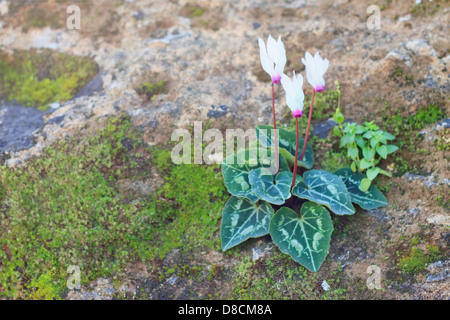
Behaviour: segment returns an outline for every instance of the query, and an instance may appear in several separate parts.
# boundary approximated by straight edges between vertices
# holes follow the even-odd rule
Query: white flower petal
[[[271,76],[275,75],[274,74],[274,70],[273,61],[272,63],[267,55],[266,47],[264,41],[260,38],[258,38],[258,40],[260,51],[260,58],[261,64],[264,70]]]
[[[329,62],[328,59],[322,59],[318,50],[314,56],[314,57],[307,51],[304,58],[302,58],[302,61],[305,66],[307,79],[308,83],[315,89],[318,87],[325,87],[324,75],[327,70],[329,66]]]
[[[274,63],[275,63],[279,60],[279,56],[278,45],[277,43],[271,35],[269,35],[267,42],[267,52],[270,60]]]

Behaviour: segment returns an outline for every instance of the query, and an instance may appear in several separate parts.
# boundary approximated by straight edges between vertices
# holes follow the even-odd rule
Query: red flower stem
[[[272,81],[272,108],[273,120],[273,124],[275,143],[275,147],[276,165],[276,175],[279,171],[279,159],[278,144],[276,126],[275,105],[274,96],[274,84]]]
[[[298,157],[299,141],[299,132],[298,117],[295,117],[296,121],[296,147],[294,163],[293,176],[293,178],[291,188],[293,188],[295,184],[297,172]]]
[[[315,90],[314,89],[312,96],[310,109],[308,122],[307,129],[304,142],[302,153],[300,159],[302,162],[306,151],[307,144],[310,128],[310,126],[312,115],[313,106],[315,94]]]

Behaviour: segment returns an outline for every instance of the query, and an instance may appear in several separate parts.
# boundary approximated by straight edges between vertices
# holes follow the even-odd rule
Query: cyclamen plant
[[[329,65],[329,61],[320,57],[319,52],[313,56],[307,52],[302,61],[305,65],[307,82],[314,88],[310,109],[307,130],[305,138],[299,137],[298,118],[303,117],[303,107],[304,99],[302,75],[293,73],[292,79],[282,72],[286,62],[285,50],[280,37],[277,42],[269,35],[267,51],[263,41],[259,38],[261,65],[272,78],[272,98],[273,126],[257,125],[256,130],[259,152],[275,153],[275,157],[269,159],[258,156],[254,145],[225,159],[222,165],[222,172],[226,187],[232,195],[224,207],[221,228],[222,251],[225,251],[251,238],[255,238],[270,234],[274,242],[282,251],[313,272],[317,272],[328,254],[333,227],[330,211],[337,215],[351,215],[356,212],[352,202],[368,211],[388,204],[386,197],[372,184],[367,191],[362,191],[359,187],[364,176],[350,168],[343,168],[333,173],[313,169],[314,161],[313,149],[308,142],[308,138],[315,93],[323,92],[325,87],[324,75]],[[276,83],[281,83],[286,94],[286,102],[296,120],[296,133],[276,128],[273,88]],[[299,145],[304,146],[300,155]],[[244,163],[237,161],[245,158]],[[269,170],[275,166],[275,172]]]

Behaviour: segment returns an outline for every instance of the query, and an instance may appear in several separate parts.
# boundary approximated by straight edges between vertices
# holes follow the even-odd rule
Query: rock
[[[51,109],[56,109],[60,108],[61,104],[58,102],[53,102],[55,103],[51,103],[50,106]]]
[[[426,267],[429,272],[426,277],[426,281],[429,282],[436,282],[443,281],[449,278],[450,278],[450,260],[446,260],[448,261],[439,261],[431,264]]]
[[[207,116],[207,117],[212,118],[220,118],[226,115],[228,111],[228,107],[224,105],[220,105],[216,110],[216,107],[213,105],[211,105],[211,110],[208,111]]]
[[[260,246],[263,244],[259,244],[259,245],[252,248],[252,261],[258,260],[271,252],[273,248],[273,244],[272,243],[268,243],[263,247]]]
[[[420,213],[421,211],[422,213],[422,209],[420,208],[413,208],[408,210],[408,214],[413,216],[413,218],[416,218]]]
[[[58,124],[56,125],[62,124],[60,123],[64,120],[65,116],[63,115],[59,116],[57,116],[50,119],[47,123],[47,125]]]
[[[406,43],[406,48],[412,52],[417,55],[429,56],[436,57],[436,51],[430,46],[426,40],[422,39],[412,39]]]
[[[34,144],[34,134],[37,130],[41,129],[44,123],[43,112],[40,111],[34,108],[24,107],[18,105],[2,104],[0,107],[0,152],[13,151],[17,151],[31,148]]]
[[[253,25],[253,27],[255,30],[259,28],[261,25],[260,23],[254,22]]]
[[[104,73],[100,72],[96,77],[89,82],[76,94],[75,98],[86,96],[91,96],[102,91],[103,91],[103,79]]]
[[[70,290],[67,296],[67,300],[112,300],[114,295],[117,291],[114,286],[110,279],[100,278],[95,282],[90,284],[90,291],[83,287],[81,290]]]
[[[312,132],[311,133],[312,136],[317,136],[322,139],[326,139],[329,133],[333,128],[333,127],[337,125],[337,124],[332,118],[325,121],[314,125],[314,128]]]
[[[323,280],[322,285],[321,283],[322,288],[326,291],[329,291],[331,289],[327,282],[325,281],[327,280]]]
[[[388,217],[386,213],[383,209],[379,208],[377,209],[375,209],[364,213],[374,216],[378,221],[378,222],[382,222],[388,219]]]
[[[143,20],[145,16],[144,12],[142,10],[138,10],[137,12],[132,15],[134,19],[135,18],[137,20]]]
[[[176,276],[171,276],[167,281],[172,285],[174,285],[178,279],[178,277]]]
[[[400,16],[398,20],[399,22],[408,21],[411,19],[411,15],[410,14],[406,15],[401,17]]]

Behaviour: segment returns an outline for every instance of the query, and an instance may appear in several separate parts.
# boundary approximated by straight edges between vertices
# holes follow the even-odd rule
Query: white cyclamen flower
[[[270,34],[267,41],[267,51],[264,41],[260,38],[258,38],[258,41],[260,49],[260,58],[263,69],[271,76],[272,82],[279,84],[281,79],[286,62],[286,53],[283,42],[281,40],[281,35],[276,42]]]
[[[303,114],[304,93],[302,88],[303,84],[303,78],[300,73],[297,77],[294,70],[293,75],[292,81],[287,75],[283,74],[281,78],[281,83],[286,93],[286,102],[288,106],[291,110],[294,117],[301,117]]]
[[[315,92],[323,92],[325,87],[324,75],[327,69],[328,69],[329,63],[328,59],[322,59],[317,51],[314,57],[308,52],[306,52],[305,58],[302,58],[302,61],[306,68],[306,75],[308,83],[314,88]]]

